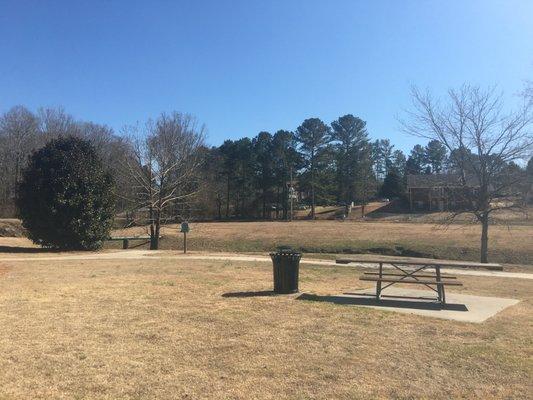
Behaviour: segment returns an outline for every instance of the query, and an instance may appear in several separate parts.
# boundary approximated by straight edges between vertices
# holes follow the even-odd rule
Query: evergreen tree
[[[373,150],[373,156],[375,173],[378,180],[382,180],[388,172],[393,166],[393,152],[394,146],[391,144],[389,139],[381,139],[374,142],[372,146]]]
[[[393,168],[386,176],[384,180],[383,184],[380,190],[380,195],[387,198],[400,198],[404,196],[404,187],[402,183],[402,179],[398,173]]]
[[[114,211],[113,179],[105,169],[93,146],[86,140],[73,137],[54,139],[30,156],[28,166],[24,169],[18,189],[18,196],[16,202],[23,226],[27,229],[29,237],[34,243],[50,248],[74,250],[93,250],[101,247],[105,239],[109,237]]]
[[[395,150],[393,153],[392,157],[393,163],[393,168],[400,176],[404,176],[405,175],[406,163],[406,158],[404,154],[401,150]]]
[[[226,140],[219,148],[219,152],[222,158],[223,174],[225,178],[226,184],[226,204],[225,217],[228,218],[230,217],[230,210],[231,198],[232,192],[235,187],[235,176],[236,172],[237,162],[236,146],[234,141],[230,140]]]
[[[424,147],[418,144],[413,147],[413,148],[406,162],[406,174],[420,174],[424,172],[426,167],[426,152]]]
[[[437,140],[431,140],[427,145],[425,149],[426,153],[426,160],[431,168],[431,173],[440,173],[443,169],[445,165],[447,152],[446,147],[442,143]]]
[[[355,201],[361,204],[367,204],[370,199],[376,194],[376,190],[377,184],[375,175],[373,170],[372,147],[370,143],[366,143],[361,149],[357,172],[355,178]]]
[[[253,148],[252,141],[248,138],[242,138],[234,142],[235,148],[235,152],[234,154],[236,167],[235,188],[235,212],[240,218],[250,216],[250,213],[254,199],[253,198],[254,179],[255,173],[254,167],[255,163],[255,155]]]
[[[332,123],[332,139],[336,142],[334,150],[337,167],[338,199],[347,204],[352,202],[358,200],[358,193],[362,188],[357,185],[358,179],[363,173],[365,168],[371,167],[371,153],[367,151],[369,146],[368,135],[366,128],[366,122],[350,114],[338,118],[338,119]]]
[[[283,219],[288,219],[288,183],[296,178],[297,172],[302,166],[302,160],[300,155],[296,149],[296,141],[292,132],[283,130],[279,130],[274,135],[272,141],[272,154],[274,166],[274,178],[276,194],[276,210],[279,210],[281,204],[283,211]]]
[[[254,155],[254,159],[256,163],[255,174],[255,186],[260,190],[261,206],[261,215],[264,220],[267,216],[267,203],[271,203],[271,190],[274,183],[274,167],[272,154],[273,148],[272,135],[267,132],[260,132],[252,141]]]
[[[295,137],[299,145],[299,149],[305,162],[308,173],[305,176],[310,188],[311,196],[311,218],[315,219],[316,191],[317,183],[318,167],[322,158],[327,154],[324,151],[327,145],[330,141],[330,128],[317,118],[306,119],[297,129]]]

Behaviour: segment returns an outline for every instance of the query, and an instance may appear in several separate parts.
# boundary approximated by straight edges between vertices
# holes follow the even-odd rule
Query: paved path
[[[261,262],[271,262],[270,257],[258,255],[242,255],[231,253],[196,253],[184,254],[176,251],[158,250],[160,251],[140,250],[133,250],[123,251],[106,251],[94,253],[79,253],[73,254],[24,256],[14,257],[4,257],[0,254],[0,262],[21,262],[44,261],[87,260],[111,260],[115,259],[119,260],[136,259],[178,259],[234,261]],[[495,271],[472,270],[443,268],[442,273],[451,273],[461,275],[506,278],[529,279],[533,279],[533,273],[528,273]],[[300,263],[305,264],[342,267],[347,266],[363,268],[378,268],[375,264],[358,263],[342,264],[337,264],[331,260],[315,259],[303,258]]]

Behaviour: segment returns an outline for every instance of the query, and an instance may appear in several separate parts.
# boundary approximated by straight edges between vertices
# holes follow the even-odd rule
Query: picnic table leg
[[[445,304],[445,298],[444,285],[443,285],[439,283],[437,285],[438,296],[438,300],[441,304]],[[438,282],[441,282],[441,277],[440,266],[436,264],[435,268],[436,276]]]
[[[381,280],[378,280],[376,283],[376,299],[379,300],[380,300],[381,292]],[[382,279],[382,268],[383,264],[381,263],[379,263],[379,279]]]

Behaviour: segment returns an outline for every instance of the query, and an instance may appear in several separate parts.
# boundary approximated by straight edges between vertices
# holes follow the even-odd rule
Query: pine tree
[[[309,184],[311,193],[311,218],[315,219],[316,191],[318,180],[318,167],[321,160],[326,154],[324,150],[330,141],[330,128],[317,118],[311,118],[306,120],[297,128],[295,137],[300,146],[299,149],[306,163],[307,173],[305,176]]]

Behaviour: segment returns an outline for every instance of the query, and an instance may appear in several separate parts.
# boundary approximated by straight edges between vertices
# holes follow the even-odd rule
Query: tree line
[[[221,146],[206,149],[206,161],[204,165],[204,174],[208,179],[208,190],[215,203],[211,213],[218,218],[288,218],[288,189],[294,185],[300,194],[302,203],[309,205],[311,219],[316,215],[315,205],[335,205],[364,204],[378,196],[400,198],[405,195],[406,174],[440,173],[451,168],[445,147],[434,139],[425,146],[416,145],[407,156],[387,139],[371,141],[364,120],[348,113],[328,125],[318,118],[307,119],[293,131],[281,130],[274,133],[260,132],[256,137],[233,140],[226,140]],[[387,176],[398,176],[397,186],[385,185]]]
[[[460,170],[457,160],[470,150],[465,147],[450,150],[437,138],[431,138],[426,145],[416,144],[407,155],[386,139],[370,140],[365,120],[349,113],[327,124],[318,118],[305,119],[295,130],[279,130],[275,133],[259,132],[255,137],[224,141],[220,146],[208,147],[205,143],[205,128],[189,115],[177,113],[163,114],[143,125],[127,126],[118,134],[105,125],[77,121],[62,109],[39,109],[36,113],[17,105],[0,116],[0,213],[5,217],[15,216],[14,201],[22,170],[31,152],[42,147],[51,139],[68,136],[83,138],[91,142],[114,178],[117,192],[117,213],[126,213],[131,216],[138,210],[146,210],[149,219],[168,219],[176,216],[220,219],[289,218],[289,191],[292,186],[298,194],[298,206],[309,206],[309,216],[314,219],[317,205],[336,205],[363,204],[380,197],[405,199],[407,174],[435,174]],[[509,162],[510,167],[520,169],[520,165]]]

